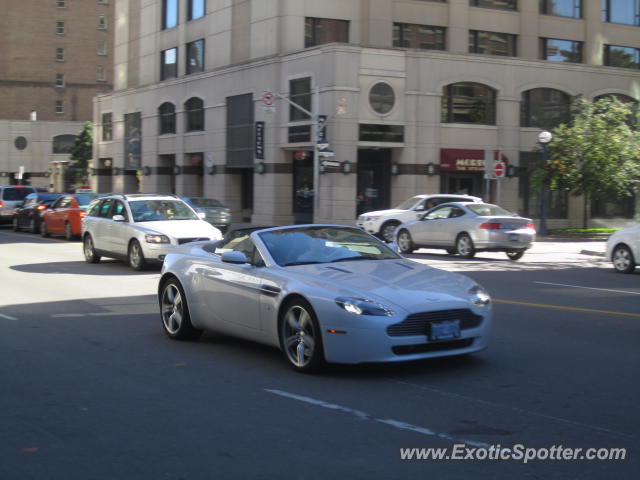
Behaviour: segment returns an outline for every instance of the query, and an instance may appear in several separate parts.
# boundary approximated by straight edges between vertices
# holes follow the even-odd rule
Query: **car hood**
[[[173,220],[169,221],[142,222],[135,224],[141,229],[150,233],[158,233],[166,235],[173,238],[205,237],[217,240],[222,238],[221,232],[206,221],[202,220]]]
[[[407,212],[407,210],[393,209],[387,209],[389,210],[385,210],[377,211],[367,212],[361,215],[365,217],[370,216],[375,216],[392,215],[399,214]]]
[[[464,308],[468,303],[468,291],[476,282],[462,275],[441,270],[404,259],[390,260],[373,261],[354,261],[285,267],[288,274],[307,284],[311,284],[326,290],[334,291],[335,295],[364,297],[412,312],[431,310],[436,303],[441,303],[443,308]]]

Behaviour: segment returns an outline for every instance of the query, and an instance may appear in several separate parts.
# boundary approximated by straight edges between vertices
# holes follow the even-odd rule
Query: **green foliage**
[[[552,231],[551,233],[558,234],[609,234],[613,233],[619,229],[613,228],[568,228],[566,229],[557,229]]]
[[[80,134],[76,136],[73,147],[70,152],[71,166],[74,172],[74,182],[77,186],[86,184],[88,180],[88,174],[87,170],[88,162],[92,157],[93,131],[93,126],[92,122],[86,122]]]

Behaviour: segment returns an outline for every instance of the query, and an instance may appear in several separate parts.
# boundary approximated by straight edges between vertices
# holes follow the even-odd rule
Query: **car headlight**
[[[381,304],[371,300],[360,298],[340,297],[335,299],[336,304],[348,312],[358,315],[387,316],[391,316],[395,314],[391,309]]]
[[[476,285],[470,289],[469,289],[468,293],[469,297],[469,301],[473,304],[479,307],[483,307],[488,305],[490,303],[491,299],[488,293],[479,285]]]
[[[170,242],[169,238],[165,235],[157,234],[146,234],[145,237],[145,241],[148,243],[170,243]]]

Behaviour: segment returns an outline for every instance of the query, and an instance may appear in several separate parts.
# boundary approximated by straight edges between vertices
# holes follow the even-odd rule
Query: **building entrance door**
[[[313,159],[311,152],[303,151],[295,151],[293,155],[293,211],[295,223],[300,224],[313,223],[314,210],[313,206],[314,202]]]
[[[480,197],[484,197],[483,180],[483,173],[451,173],[447,172],[442,176],[441,191],[442,193],[471,195]]]
[[[357,178],[357,215],[370,211],[386,209],[390,208],[391,190],[391,149],[358,149]]]

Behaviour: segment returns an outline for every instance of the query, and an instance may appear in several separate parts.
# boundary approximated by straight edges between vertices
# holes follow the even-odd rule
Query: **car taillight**
[[[527,223],[525,226],[525,228],[535,230],[535,225],[532,223]]]
[[[37,210],[41,211],[47,208],[45,205],[39,205],[36,207],[36,211]]]
[[[0,203],[0,208],[4,208],[3,202],[1,200]]]
[[[501,228],[501,224],[500,223],[492,222],[484,222],[486,223],[482,223],[480,226],[481,229],[499,229]]]
[[[81,211],[80,213],[79,211],[79,215],[81,218],[86,216],[86,212],[85,211]]]

